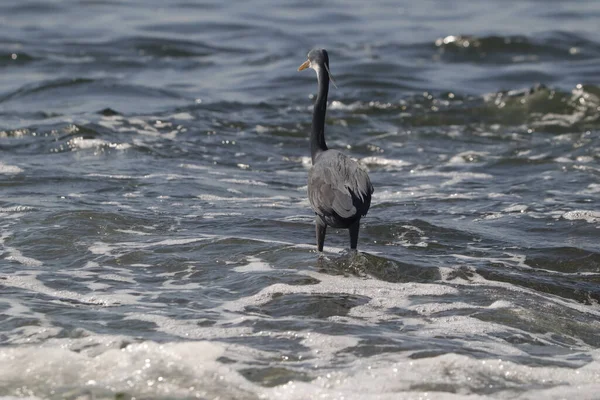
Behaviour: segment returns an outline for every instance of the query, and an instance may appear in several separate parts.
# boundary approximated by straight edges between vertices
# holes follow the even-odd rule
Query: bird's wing
[[[373,188],[366,172],[360,168],[356,162],[341,153],[336,152],[332,156],[319,160],[311,169],[309,173],[308,190],[309,200],[313,210],[319,214],[326,215],[336,214],[343,218],[351,218],[357,214],[366,215],[370,205]]]
[[[331,215],[336,214],[343,218],[351,218],[356,212],[350,193],[344,186],[336,171],[321,164],[317,164],[309,171],[308,193],[311,206],[316,213],[322,215]]]
[[[354,204],[361,216],[366,215],[370,207],[371,197],[374,190],[368,175],[357,163],[352,160],[356,171],[352,175],[353,179],[348,187],[354,198]]]

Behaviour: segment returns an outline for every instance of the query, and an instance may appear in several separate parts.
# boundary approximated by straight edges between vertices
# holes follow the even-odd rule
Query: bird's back
[[[362,216],[366,215],[369,210],[373,188],[367,173],[356,162],[339,151],[333,150],[328,150],[319,154],[315,159],[314,164],[309,173],[308,182],[308,193],[310,203],[313,209],[328,225],[339,228],[345,228]]]

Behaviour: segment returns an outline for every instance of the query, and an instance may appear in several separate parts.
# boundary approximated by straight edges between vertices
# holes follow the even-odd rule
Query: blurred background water
[[[353,399],[452,398],[596,398],[600,387],[600,210],[597,202],[600,191],[600,47],[598,2],[514,1],[221,1],[28,0],[0,3],[0,397],[56,398]],[[308,138],[316,80],[313,73],[295,71],[312,47],[327,47],[339,89],[331,89],[326,131],[330,148],[344,149],[368,168],[375,190],[371,211],[364,220],[357,257],[346,253],[347,232],[329,232],[324,260],[315,254],[313,219],[306,196],[306,177],[310,164]]]

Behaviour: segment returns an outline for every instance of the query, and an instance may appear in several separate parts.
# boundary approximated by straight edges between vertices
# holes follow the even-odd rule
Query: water
[[[483,398],[596,398],[600,385],[600,208],[600,73],[599,4],[595,2],[497,1],[356,2],[237,2],[71,1],[2,2],[0,15],[0,397],[56,398],[352,399]],[[331,89],[326,131],[330,148],[344,149],[368,168],[375,190],[372,207],[362,226],[358,255],[347,254],[347,232],[329,231],[323,260],[315,254],[313,220],[305,192],[310,159],[307,139],[316,80],[313,71],[295,71],[315,46],[327,47],[339,89]]]

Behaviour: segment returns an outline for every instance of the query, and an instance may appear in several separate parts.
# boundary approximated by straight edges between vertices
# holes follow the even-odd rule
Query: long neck
[[[311,154],[312,162],[314,163],[316,156],[321,152],[327,150],[324,134],[324,130],[329,84],[329,77],[327,71],[322,67],[317,69],[318,89],[318,95],[314,107],[312,122],[312,128],[310,141],[311,145]]]

